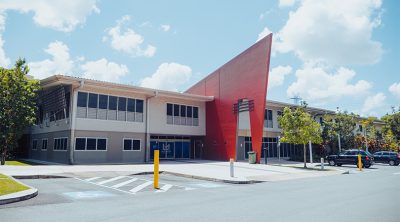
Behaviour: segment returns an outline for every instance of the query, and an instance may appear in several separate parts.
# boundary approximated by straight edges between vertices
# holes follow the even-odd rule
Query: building
[[[40,81],[42,88],[38,102],[37,122],[25,136],[28,158],[54,162],[77,164],[100,163],[140,163],[152,161],[154,149],[160,149],[160,159],[203,159],[226,160],[233,158],[239,161],[247,159],[247,151],[254,150],[257,155],[257,161],[266,154],[269,158],[287,158],[303,150],[292,144],[278,144],[281,132],[277,119],[284,107],[294,105],[272,101],[266,101],[269,65],[272,35],[268,35],[199,82],[183,93],[173,92],[60,75],[55,75]],[[322,115],[335,112],[327,110],[309,107],[308,111],[316,120],[321,121]]]

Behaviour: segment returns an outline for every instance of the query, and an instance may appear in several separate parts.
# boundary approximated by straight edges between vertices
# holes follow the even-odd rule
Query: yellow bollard
[[[158,189],[159,172],[159,150],[154,150],[154,184],[153,182],[154,186],[154,189]]]
[[[362,167],[361,154],[358,154],[358,163],[359,171],[362,171]]]

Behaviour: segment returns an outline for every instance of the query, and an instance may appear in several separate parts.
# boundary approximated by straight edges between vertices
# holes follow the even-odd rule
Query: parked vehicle
[[[374,156],[374,161],[378,163],[387,163],[392,166],[398,166],[400,163],[400,153],[393,152],[389,151],[378,151],[380,152],[375,152],[373,156]]]
[[[361,157],[362,167],[368,168],[372,165],[374,164],[374,159],[373,155],[366,151],[362,150],[355,149],[351,149],[342,152],[338,155],[330,155],[325,159],[327,159],[330,166],[336,166],[334,165],[340,166],[344,164],[345,165],[354,165],[358,166],[358,154],[361,154]]]

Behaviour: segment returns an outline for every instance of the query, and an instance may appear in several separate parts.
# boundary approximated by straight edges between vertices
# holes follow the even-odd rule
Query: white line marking
[[[96,183],[100,185],[107,183],[118,180],[126,177],[124,176],[117,176],[119,177],[115,177],[101,182]]]
[[[400,175],[400,172],[396,172],[398,173],[392,173],[395,175]]]
[[[172,186],[173,188],[173,185],[169,184],[167,184],[165,185],[155,192],[164,192],[168,191]]]
[[[135,178],[134,178],[129,180],[128,180],[112,186],[110,187],[114,188],[118,188],[126,185],[139,179]]]
[[[136,193],[141,190],[150,185],[154,183],[151,181],[147,181],[149,182],[146,182],[130,190],[130,192],[135,193]]]
[[[93,182],[89,182],[85,180],[75,177],[75,179],[85,182],[98,186],[100,186],[106,188],[112,189],[118,191],[129,194],[133,194],[127,191],[122,190],[110,187],[103,185],[99,185]]]
[[[86,179],[84,180],[89,182],[97,179],[98,179],[102,178],[100,177],[94,177],[92,178]]]

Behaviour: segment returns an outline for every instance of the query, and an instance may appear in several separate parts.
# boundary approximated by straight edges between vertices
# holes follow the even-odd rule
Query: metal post
[[[278,150],[277,148],[278,152],[278,157],[279,163],[281,159],[280,152],[280,136],[278,136],[277,139],[277,146]]]
[[[312,148],[312,144],[311,141],[309,141],[309,145],[310,159],[310,163],[313,164]]]
[[[324,159],[325,158],[321,157],[321,170],[324,170]]]
[[[266,166],[267,163],[267,149],[268,145],[267,147],[263,148],[264,154],[264,162]],[[268,143],[267,142],[267,144],[268,144]]]
[[[230,158],[230,177],[234,177],[234,159],[232,158]]]
[[[157,149],[158,150],[154,150],[154,189],[158,189],[159,172],[159,150]]]

